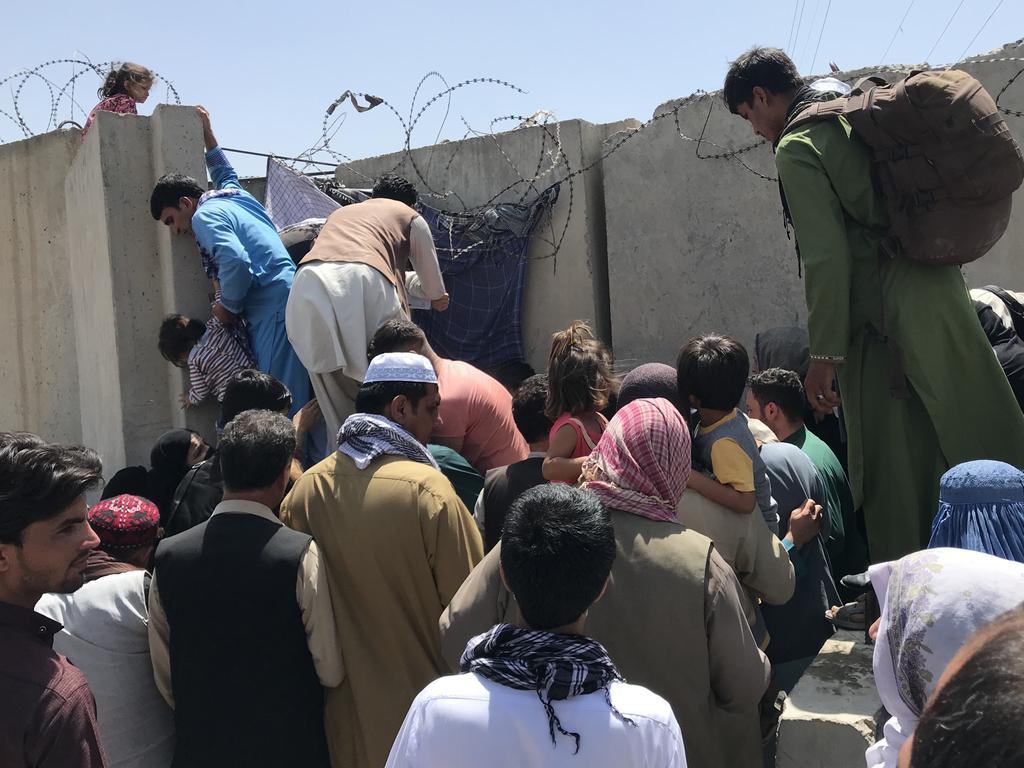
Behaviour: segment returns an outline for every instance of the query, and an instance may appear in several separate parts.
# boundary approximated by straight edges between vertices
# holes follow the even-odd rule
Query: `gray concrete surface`
[[[64,441],[81,440],[78,376],[69,268],[69,232],[66,221],[64,177],[82,141],[77,130],[50,133],[22,141],[0,145],[0,326],[5,330],[0,336],[0,429],[26,430]]]
[[[202,144],[198,118],[190,107],[158,106],[151,118],[99,113],[68,174],[65,191],[69,205],[68,228],[75,233],[76,251],[72,260],[73,299],[81,404],[82,441],[100,452],[108,475],[125,464],[148,463],[149,450],[160,433],[174,426],[193,426],[212,439],[213,408],[182,412],[177,396],[186,389],[186,375],[163,360],[156,346],[159,324],[166,313],[176,310],[206,318],[209,312],[207,284],[193,240],[172,236],[150,216],[149,198],[156,177],[171,170],[203,178]]]
[[[841,631],[824,644],[818,656],[799,681],[785,703],[779,726],[775,768],[861,768],[865,765],[864,752],[874,741],[875,713],[881,706],[874,683],[872,667],[873,647],[863,643],[863,633]]]

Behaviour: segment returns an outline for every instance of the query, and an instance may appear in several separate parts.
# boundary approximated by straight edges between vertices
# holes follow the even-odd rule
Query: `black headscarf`
[[[809,339],[807,331],[801,327],[781,327],[767,330],[758,334],[755,339],[755,359],[758,370],[766,370],[770,368],[779,368],[797,372],[802,381],[806,377],[809,364]]]
[[[101,496],[101,501],[121,495],[128,495],[139,496],[154,501],[150,496],[151,492],[149,484],[148,472],[146,468],[141,465],[126,467],[115,473],[104,487]]]
[[[151,495],[147,496],[157,505],[160,511],[161,525],[165,524],[170,513],[174,492],[178,485],[189,469],[187,457],[190,449],[193,432],[186,429],[176,429],[163,433],[152,448],[150,459],[151,468],[148,473],[148,483]]]

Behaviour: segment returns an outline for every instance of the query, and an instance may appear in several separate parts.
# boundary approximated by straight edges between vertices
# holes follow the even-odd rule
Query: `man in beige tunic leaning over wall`
[[[343,421],[354,412],[354,398],[367,369],[367,347],[375,332],[388,320],[410,316],[405,277],[410,263],[419,279],[417,287],[437,311],[447,310],[448,300],[429,226],[414,208],[418,197],[415,186],[400,176],[385,175],[376,182],[371,199],[337,209],[329,216],[309,253],[300,262],[287,303],[286,326],[289,342],[307,370],[326,423],[331,446]]]

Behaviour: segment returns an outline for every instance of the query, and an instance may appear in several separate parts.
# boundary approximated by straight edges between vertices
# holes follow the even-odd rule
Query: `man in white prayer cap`
[[[436,621],[483,554],[482,540],[472,517],[425,447],[436,422],[440,397],[435,373],[428,359],[415,353],[386,353],[372,359],[355,400],[356,413],[346,419],[338,434],[338,450],[301,476],[281,506],[280,517],[291,528],[313,535],[327,569],[345,672],[342,684],[327,691],[325,719],[332,767],[365,768],[383,766],[408,709],[421,688],[448,671],[441,652]]]

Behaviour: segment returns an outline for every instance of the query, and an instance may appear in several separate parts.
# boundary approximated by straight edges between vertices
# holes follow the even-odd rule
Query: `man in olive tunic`
[[[754,131],[775,144],[777,170],[804,269],[811,361],[804,385],[809,403],[820,412],[829,412],[842,401],[849,442],[849,471],[855,504],[864,506],[872,561],[896,559],[927,544],[931,520],[937,508],[939,478],[946,469],[964,461],[987,458],[1024,466],[1024,417],[975,317],[963,277],[956,266],[930,266],[902,258],[882,258],[878,244],[889,226],[884,201],[871,183],[871,151],[852,131],[844,117],[816,122],[782,135],[788,119],[806,103],[831,96],[803,84],[792,61],[779,49],[754,48],[731,63],[723,92],[728,108],[748,121]]]

